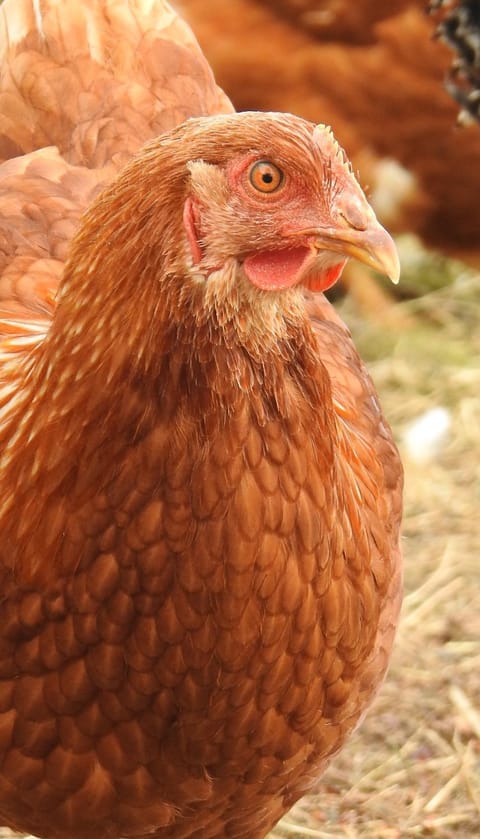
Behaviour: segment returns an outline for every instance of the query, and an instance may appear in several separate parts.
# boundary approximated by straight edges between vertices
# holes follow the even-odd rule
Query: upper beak
[[[372,210],[362,230],[350,225],[341,225],[316,231],[312,239],[314,249],[332,251],[349,257],[353,257],[377,271],[389,277],[393,283],[398,284],[400,273],[400,265],[397,251],[393,239],[377,220]]]
[[[346,256],[355,258],[377,271],[388,276],[395,283],[399,282],[400,268],[397,250],[391,237],[378,221],[373,210],[360,190],[345,189],[337,195],[332,208],[331,215],[332,223],[330,227],[312,230],[311,243],[316,250],[334,251]]]

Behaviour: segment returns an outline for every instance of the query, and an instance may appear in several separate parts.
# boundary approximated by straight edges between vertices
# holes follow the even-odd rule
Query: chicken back
[[[399,542],[402,469],[372,384],[346,329],[322,295],[351,255],[396,277],[398,267],[392,242],[375,218],[330,130],[284,114],[228,114],[193,118],[145,145],[114,178],[112,169],[124,162],[119,138],[118,161],[69,160],[58,135],[56,149],[25,149],[0,169],[0,315],[2,387],[0,401],[0,820],[11,828],[53,839],[141,837],[261,839],[295,800],[305,793],[363,716],[386,671],[402,594]],[[228,103],[211,87],[211,96],[227,111]]]

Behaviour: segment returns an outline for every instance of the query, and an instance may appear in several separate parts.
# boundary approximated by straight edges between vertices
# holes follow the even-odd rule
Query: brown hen
[[[6,2],[2,10],[9,34],[2,108],[23,101],[18,123],[7,121],[2,149],[18,155],[0,167],[2,382],[0,424],[0,819],[8,827],[55,839],[140,837],[260,839],[305,791],[362,718],[386,671],[401,598],[399,531],[402,479],[399,458],[372,384],[347,331],[319,291],[335,281],[349,255],[396,276],[398,267],[392,242],[376,220],[330,130],[286,114],[229,114],[192,119],[145,146],[78,216],[135,146],[135,112],[138,116],[138,141],[180,114],[227,109],[190,35],[163,2],[60,4]],[[70,69],[63,74],[65,33],[69,32]],[[31,151],[46,136],[59,147]],[[55,103],[68,111],[64,120],[53,121]],[[166,81],[175,54],[175,76]]]

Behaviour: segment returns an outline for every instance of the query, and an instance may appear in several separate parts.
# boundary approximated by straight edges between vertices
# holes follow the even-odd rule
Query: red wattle
[[[306,287],[313,291],[322,292],[330,288],[339,278],[346,263],[346,260],[343,261],[312,275],[305,283]]]

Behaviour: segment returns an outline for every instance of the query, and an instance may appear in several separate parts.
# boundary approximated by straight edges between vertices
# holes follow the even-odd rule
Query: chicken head
[[[244,131],[249,121],[254,121],[255,133],[248,134],[258,142],[249,142],[243,154],[239,153],[222,166],[195,160],[188,164],[191,178],[191,195],[185,203],[184,222],[191,247],[192,259],[199,269],[209,271],[231,258],[237,259],[243,268],[243,273],[252,284],[264,290],[279,290],[300,284],[317,291],[326,289],[337,280],[348,256],[354,256],[397,281],[399,272],[398,258],[391,238],[379,224],[352,172],[351,166],[328,126],[310,126],[282,115],[243,114],[229,119],[232,132],[240,125]],[[281,127],[281,136],[276,136],[276,127]]]

